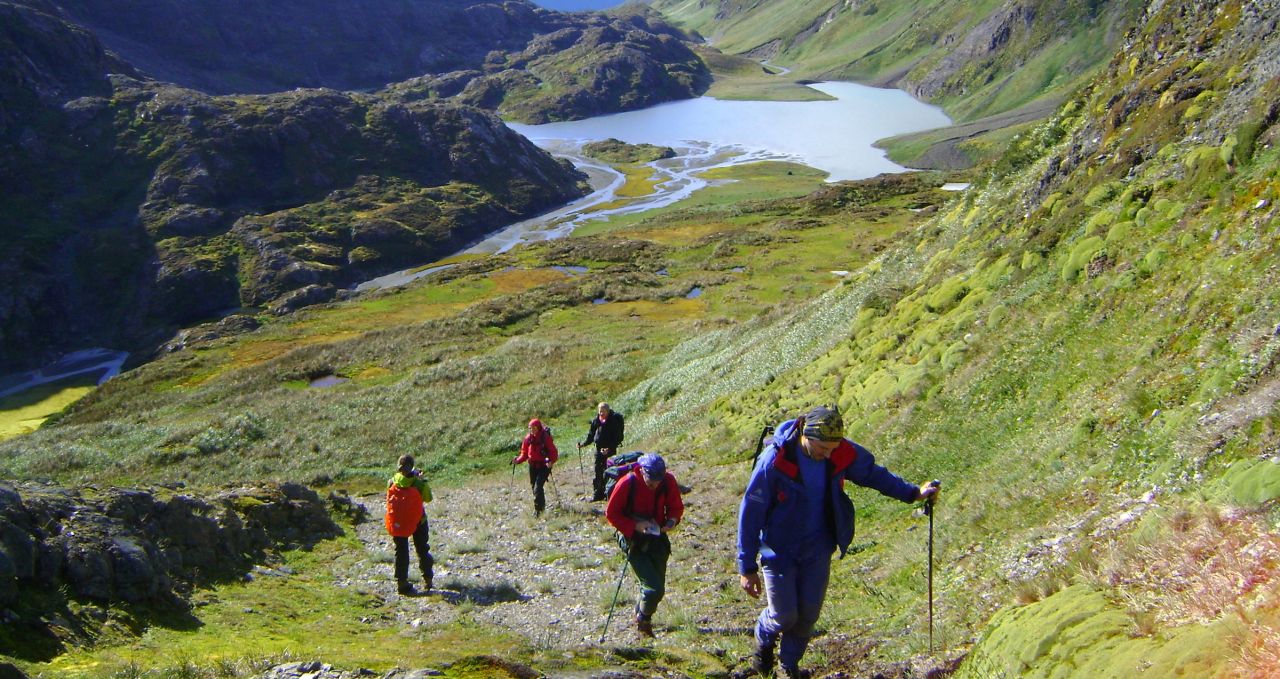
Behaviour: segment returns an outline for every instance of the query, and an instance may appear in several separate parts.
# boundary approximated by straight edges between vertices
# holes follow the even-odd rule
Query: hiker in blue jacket
[[[818,406],[801,418],[782,423],[757,462],[740,506],[738,540],[738,566],[741,588],[754,599],[764,590],[768,605],[760,614],[755,629],[756,647],[749,664],[755,673],[765,677],[773,673],[776,649],[780,676],[789,679],[803,676],[798,668],[821,610],[829,580],[832,555],[838,548],[842,557],[851,543],[854,530],[854,506],[842,488],[845,479],[906,503],[926,499],[938,491],[928,484],[915,486],[877,464],[869,450],[844,438],[841,414],[832,406]]]

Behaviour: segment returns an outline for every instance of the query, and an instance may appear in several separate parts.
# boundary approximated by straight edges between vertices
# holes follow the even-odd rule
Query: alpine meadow
[[[1006,678],[1280,678],[1280,3],[1275,0],[846,0],[656,0],[597,11],[558,12],[523,0],[289,0],[252,4],[197,0],[0,0],[0,677],[232,679],[750,677]],[[952,121],[875,142],[902,171],[834,182],[801,152],[753,139],[541,139],[518,131],[707,98],[794,107],[797,126],[821,141],[853,132],[801,118],[833,97],[809,85],[832,80],[902,90]]]

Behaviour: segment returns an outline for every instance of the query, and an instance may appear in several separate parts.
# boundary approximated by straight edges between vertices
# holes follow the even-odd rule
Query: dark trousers
[[[637,613],[647,619],[652,616],[665,593],[665,581],[667,565],[671,552],[671,545],[668,537],[665,533],[657,536],[652,536],[637,534],[633,540],[627,558],[640,583],[640,600],[637,605]]]
[[[605,496],[605,480],[604,473],[608,458],[615,454],[617,448],[597,448],[595,455],[595,470],[593,484],[593,501],[597,501],[608,500]]]
[[[424,581],[429,585],[433,576],[433,558],[430,553],[429,536],[429,525],[425,518],[420,523],[412,537],[419,564]],[[408,578],[409,560],[409,537],[392,537],[395,548],[395,576],[398,582],[406,582]]]
[[[534,493],[534,503],[535,513],[539,514],[545,509],[545,501],[544,486],[550,475],[551,471],[549,467],[529,464],[529,480]]]

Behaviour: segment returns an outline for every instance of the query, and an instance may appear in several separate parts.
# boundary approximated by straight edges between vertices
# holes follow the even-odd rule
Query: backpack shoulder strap
[[[619,483],[626,481],[628,496],[626,506],[628,514],[634,514],[634,504],[635,483],[634,479],[622,478]],[[627,472],[626,476],[629,477],[635,476],[633,470]]]

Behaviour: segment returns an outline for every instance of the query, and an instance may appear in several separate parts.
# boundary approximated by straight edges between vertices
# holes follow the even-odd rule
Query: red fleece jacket
[[[629,540],[634,536],[637,520],[650,520],[661,527],[670,519],[677,525],[682,517],[684,509],[679,487],[674,476],[670,472],[666,472],[663,480],[656,490],[651,490],[644,481],[641,470],[637,467],[618,481],[609,497],[605,512],[607,520]]]
[[[527,434],[522,441],[520,454],[513,462],[517,464],[527,461],[534,466],[552,466],[558,459],[558,452],[551,435],[546,429],[540,429],[537,434]]]

